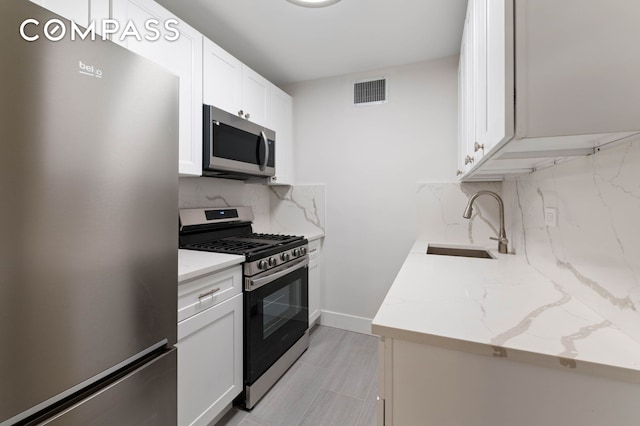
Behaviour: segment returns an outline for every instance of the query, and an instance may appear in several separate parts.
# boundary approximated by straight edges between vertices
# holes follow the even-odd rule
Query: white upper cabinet
[[[203,47],[203,64],[204,68],[203,79],[203,100],[205,104],[215,106],[228,112],[237,115],[242,108],[242,63],[230,54],[207,38],[204,38]]]
[[[513,39],[511,19],[507,15],[510,11],[507,4],[513,0],[498,0],[490,2],[486,0],[469,0],[462,42],[459,70],[459,136],[458,175],[467,173],[496,145],[513,137],[513,54],[509,51],[514,44],[507,41]]]
[[[459,92],[459,109],[458,146],[459,150],[458,165],[458,175],[463,174],[470,170],[475,159],[471,153],[473,142],[477,140],[476,133],[476,93],[475,74],[469,71],[475,68],[477,54],[474,28],[475,22],[475,16],[474,1],[469,1],[462,40],[458,74]]]
[[[477,160],[481,159],[484,153],[490,151],[492,147],[513,137],[514,126],[513,77],[514,79],[512,54],[513,46],[513,33],[511,0],[500,0],[490,1],[476,1],[475,8],[475,26],[474,31],[476,39],[477,61],[476,66],[477,90],[476,107],[476,138],[472,147]]]
[[[276,168],[276,175],[272,177],[270,183],[284,185],[292,185],[294,181],[294,157],[293,134],[293,102],[292,97],[277,87],[272,85],[271,89],[268,127],[276,132],[276,156],[275,160]]]
[[[112,6],[113,18],[122,23],[132,21],[140,31],[144,31],[147,19],[156,19],[161,23],[157,27],[163,35],[157,40],[151,41],[130,36],[121,41],[120,35],[113,35],[114,41],[167,69],[180,77],[179,112],[179,174],[186,176],[200,176],[202,171],[202,42],[203,38],[201,34],[152,0],[113,0]],[[175,19],[178,23],[174,27],[181,33],[176,41],[165,40],[165,31],[162,26],[169,19]]]
[[[88,25],[90,17],[90,0],[76,0],[72,1],[66,0],[31,0],[32,2],[37,4],[65,18],[75,22],[80,25],[85,27]]]
[[[553,0],[470,0],[465,32],[471,32],[474,36],[463,38],[459,73],[460,109],[459,171],[464,172],[463,180],[501,180],[510,176],[527,173],[566,157],[590,154],[614,142],[640,132],[640,85],[636,84],[640,71],[640,56],[628,54],[637,50],[640,28],[635,21],[640,14],[640,2],[613,0],[609,2],[570,0],[560,2]],[[474,98],[464,94],[469,81],[476,85]],[[463,123],[470,120],[471,113],[475,124],[475,132],[467,131]],[[470,171],[462,167],[466,156],[473,157]],[[469,39],[473,39],[474,56],[468,59]]]
[[[102,19],[111,19],[111,7],[110,0],[90,0],[90,20],[96,21],[96,31],[100,34],[102,34]]]
[[[204,89],[204,103],[224,110],[232,114],[240,116],[262,126],[268,127],[268,112],[270,99],[271,83],[211,41],[205,38],[203,51],[204,61],[203,85]]]
[[[270,99],[271,83],[247,66],[243,66],[242,71],[242,108],[245,118],[260,125],[267,126],[268,118],[268,112]]]
[[[96,34],[101,34],[102,20],[110,18],[110,7],[109,0],[76,0],[72,1],[66,0],[30,0],[51,11],[84,27],[88,26],[90,22],[95,21]]]
[[[205,104],[214,106],[232,114],[240,116],[250,121],[275,131],[276,135],[275,163],[276,167],[276,175],[269,180],[271,184],[292,185],[294,180],[293,123],[293,100],[289,95],[277,87],[210,40],[205,38],[203,45],[203,100]]]

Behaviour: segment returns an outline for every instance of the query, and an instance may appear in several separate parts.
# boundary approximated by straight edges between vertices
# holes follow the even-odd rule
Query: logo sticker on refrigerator
[[[102,74],[103,76],[102,70],[98,69],[94,66],[85,64],[81,61],[79,61],[79,73],[90,76],[98,78],[102,78]]]

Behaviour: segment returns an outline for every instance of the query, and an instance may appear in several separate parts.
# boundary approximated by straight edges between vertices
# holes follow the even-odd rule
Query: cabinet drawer
[[[178,322],[183,320],[232,297],[242,292],[242,267],[238,265],[218,272],[202,276],[188,281],[178,286]]]
[[[309,254],[309,258],[312,259],[320,255],[321,253],[321,245],[322,239],[316,239],[316,240],[309,242],[308,250]]]

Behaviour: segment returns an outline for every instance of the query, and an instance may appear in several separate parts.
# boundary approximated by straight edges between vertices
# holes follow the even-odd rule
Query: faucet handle
[[[495,241],[504,242],[508,242],[508,239],[505,237],[490,237],[488,238]]]
[[[508,253],[508,240],[505,235],[504,237],[488,237],[492,240],[498,241],[498,249],[499,253],[503,253],[504,254]]]

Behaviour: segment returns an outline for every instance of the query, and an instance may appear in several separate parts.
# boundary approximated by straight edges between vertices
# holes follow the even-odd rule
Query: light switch
[[[557,208],[551,207],[547,207],[544,211],[545,213],[544,222],[546,226],[553,227],[557,227],[557,217],[558,213]]]

